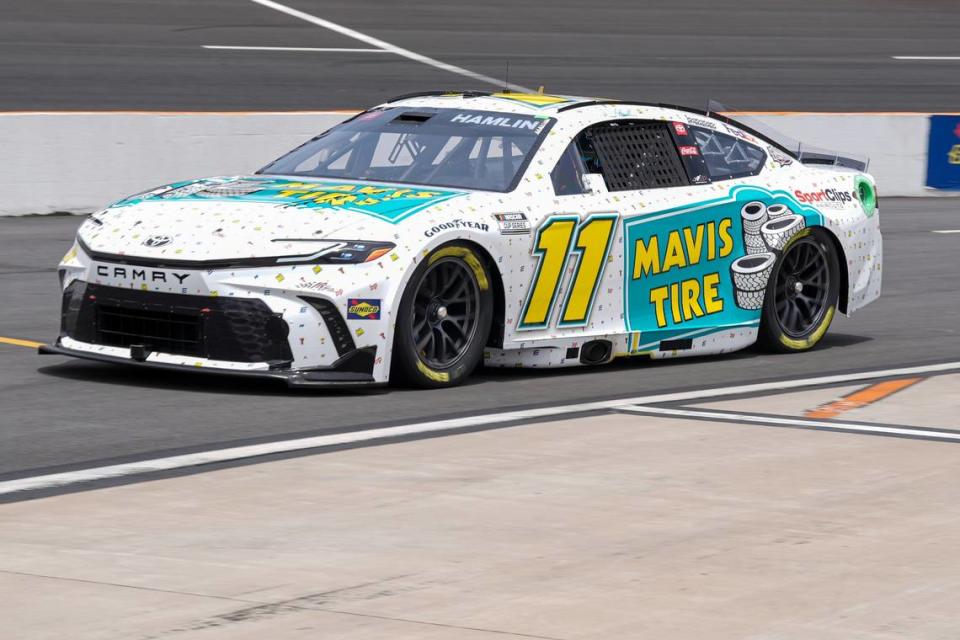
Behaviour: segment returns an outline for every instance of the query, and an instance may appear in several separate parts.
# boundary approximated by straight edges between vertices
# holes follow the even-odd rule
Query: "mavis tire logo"
[[[794,195],[799,202],[811,204],[818,203],[822,204],[831,203],[839,205],[844,205],[851,202],[855,199],[855,195],[851,192],[834,189],[831,188],[814,192],[806,192],[798,190],[794,190]]]
[[[355,320],[380,320],[381,302],[379,299],[348,299],[348,311],[347,318]]]
[[[172,238],[167,235],[154,235],[145,239],[141,244],[148,247],[160,247],[168,245],[172,242]]]

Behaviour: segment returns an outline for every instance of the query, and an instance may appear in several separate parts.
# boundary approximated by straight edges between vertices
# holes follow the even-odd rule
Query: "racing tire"
[[[816,228],[807,228],[794,235],[784,246],[767,284],[758,338],[758,345],[769,351],[783,353],[804,352],[814,347],[826,333],[836,312],[840,287],[839,259],[833,244],[825,232]]]
[[[427,256],[416,269],[402,296],[396,321],[390,381],[402,385],[423,388],[440,388],[454,386],[466,379],[481,361],[493,318],[494,299],[490,271],[484,259],[468,245],[455,242],[438,247]]]

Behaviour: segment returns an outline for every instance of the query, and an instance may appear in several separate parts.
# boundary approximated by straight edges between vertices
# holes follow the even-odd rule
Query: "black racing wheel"
[[[784,247],[767,285],[758,341],[761,346],[776,352],[801,352],[813,348],[826,333],[836,312],[840,287],[839,264],[836,250],[824,231],[808,227],[789,240]]]
[[[479,364],[491,328],[493,309],[493,295],[489,270],[483,259],[469,245],[454,243],[438,247],[418,266],[402,297],[396,321],[391,378],[398,383],[427,388],[453,386],[463,381]]]

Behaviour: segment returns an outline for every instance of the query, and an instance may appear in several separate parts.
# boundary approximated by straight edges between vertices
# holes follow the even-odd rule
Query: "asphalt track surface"
[[[190,373],[175,374],[37,355],[34,349],[0,343],[0,480],[175,454],[371,427],[516,409],[845,372],[960,360],[960,302],[955,281],[960,270],[960,234],[935,234],[933,230],[960,229],[960,214],[952,199],[885,199],[880,213],[885,242],[883,297],[850,319],[839,317],[817,350],[797,355],[767,355],[750,350],[722,357],[655,362],[637,358],[594,369],[481,371],[464,387],[433,391],[390,389],[374,392],[293,392],[278,384],[235,380]],[[74,216],[0,218],[0,336],[49,341],[57,334],[59,307],[55,267],[81,221]]]
[[[546,0],[507,1],[422,0],[415,3],[381,0],[284,0],[284,4],[406,49],[495,78],[503,77],[509,60],[511,81],[529,87],[546,86],[547,91],[703,106],[710,97],[742,110],[876,111],[960,111],[960,60],[894,60],[891,56],[959,56],[955,38],[960,31],[960,4],[953,0]],[[0,110],[271,110],[360,108],[412,90],[492,87],[391,53],[242,51],[203,49],[204,45],[342,48],[369,48],[363,42],[247,0],[0,0]]]

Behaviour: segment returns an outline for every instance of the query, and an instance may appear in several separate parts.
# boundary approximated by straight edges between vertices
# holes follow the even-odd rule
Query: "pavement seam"
[[[686,419],[696,419],[719,421],[745,425],[754,425],[806,429],[813,431],[824,431],[929,440],[945,442],[960,442],[960,432],[956,431],[900,426],[889,426],[774,416],[741,412],[729,412],[713,410],[683,409],[635,405],[625,405],[615,410],[629,413]]]
[[[67,490],[72,486],[127,479],[149,479],[151,474],[240,462],[265,458],[271,456],[348,446],[371,446],[400,440],[450,435],[465,430],[480,430],[510,423],[523,423],[544,418],[563,419],[577,413],[613,410],[624,407],[654,405],[671,402],[730,396],[738,393],[796,389],[812,385],[882,379],[897,376],[929,374],[960,369],[960,362],[953,362],[796,379],[785,379],[773,382],[732,386],[583,403],[552,405],[539,408],[473,415],[453,419],[425,421],[402,425],[392,425],[364,430],[271,441],[265,443],[216,449],[57,473],[25,477],[0,482],[0,500],[6,501],[24,498],[32,492]],[[876,427],[871,430],[894,433],[895,429]],[[843,429],[837,424],[826,428]],[[939,439],[951,439],[940,435]]]

